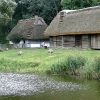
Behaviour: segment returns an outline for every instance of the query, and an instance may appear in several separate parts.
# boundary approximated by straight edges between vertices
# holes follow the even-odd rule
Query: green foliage
[[[10,20],[12,19],[12,16],[14,12],[14,10],[16,6],[16,4],[14,0],[1,0],[0,3],[0,22],[2,19],[2,22],[3,20],[6,25],[9,21]]]
[[[99,5],[99,1],[97,0],[62,0],[61,3],[61,4],[63,7],[63,9],[78,9],[88,7]]]
[[[100,56],[96,56],[94,60],[94,67],[96,73],[97,71],[97,74],[100,70]]]
[[[46,71],[46,73],[51,74],[51,73],[56,74],[66,74],[67,72],[67,68],[66,61],[60,61],[56,63],[50,65]]]
[[[40,62],[36,61],[37,62],[30,62],[27,64],[31,67],[34,67],[39,66]]]
[[[31,68],[39,66],[40,62],[36,63],[38,62],[28,62],[20,61],[16,61],[4,58],[0,58],[0,67],[1,65],[0,70],[4,70],[2,71],[6,70],[7,72],[7,70],[14,71],[21,70],[27,68],[25,69],[30,68]]]
[[[1,21],[0,22],[0,43],[5,44],[3,43],[7,43],[6,37],[9,32],[10,28],[10,24],[9,23],[5,25],[5,23]]]
[[[69,70],[73,72],[76,70],[74,69],[78,69],[83,66],[84,66],[85,62],[85,59],[83,57],[79,57],[69,56],[67,59],[67,65]]]
[[[81,76],[85,76],[84,77],[89,79],[94,77],[96,73],[95,74],[94,67],[94,62],[91,60],[87,60],[86,64],[84,65],[86,66],[82,66],[84,67],[80,70]]]
[[[18,1],[18,0],[15,1],[19,3],[18,4],[17,8],[16,9],[14,14],[13,19],[17,19],[17,21],[20,19],[24,19],[28,18],[33,17],[36,15],[40,16],[41,17],[45,20],[48,25],[56,15],[61,9],[61,3],[60,5],[61,0],[22,0],[18,2]],[[20,13],[19,11],[20,9]]]
[[[85,77],[90,79],[91,78],[97,78],[95,79],[100,78],[100,56],[95,56],[93,60],[88,60],[83,68],[83,69],[80,70],[80,71],[82,75],[85,75]]]
[[[23,35],[19,33],[16,33],[12,35],[12,37],[11,35],[9,39],[14,43],[17,44],[22,40],[23,36]]]
[[[16,6],[16,4],[14,0],[0,0],[0,43],[6,43],[7,41],[6,42],[6,37],[9,32],[9,28],[10,26],[9,21],[11,21],[13,13],[14,13],[14,10]]]
[[[64,73],[77,74],[76,70],[77,70],[84,66],[86,62],[86,59],[85,58],[80,56],[76,57],[72,56],[68,56],[67,59],[66,59],[62,61],[60,61],[49,66],[47,70],[46,69],[46,73],[60,73],[60,74]]]

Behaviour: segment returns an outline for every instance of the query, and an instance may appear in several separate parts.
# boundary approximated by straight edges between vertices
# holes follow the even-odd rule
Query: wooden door
[[[76,35],[75,38],[75,46],[78,47],[82,47],[82,35]]]

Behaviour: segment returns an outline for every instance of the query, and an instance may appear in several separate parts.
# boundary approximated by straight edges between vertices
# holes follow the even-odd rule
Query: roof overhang
[[[85,34],[100,34],[100,30],[96,31],[89,31],[77,32],[68,32],[56,33],[51,33],[53,34],[49,33],[43,34],[46,36],[54,36],[67,35],[78,35],[82,34],[80,35]]]

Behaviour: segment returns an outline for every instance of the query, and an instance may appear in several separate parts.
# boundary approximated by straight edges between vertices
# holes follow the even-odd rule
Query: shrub
[[[13,43],[17,44],[22,40],[23,36],[23,35],[19,33],[16,33],[9,37],[9,38]]]

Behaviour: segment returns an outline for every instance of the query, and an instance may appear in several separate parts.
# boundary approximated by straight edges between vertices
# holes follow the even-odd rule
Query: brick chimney
[[[59,23],[58,27],[60,27],[60,24],[63,22],[64,12],[60,12],[60,16]]]
[[[64,15],[64,12],[60,12],[60,19],[59,23],[62,23]]]
[[[38,15],[35,15],[35,19],[39,18],[38,17]]]

